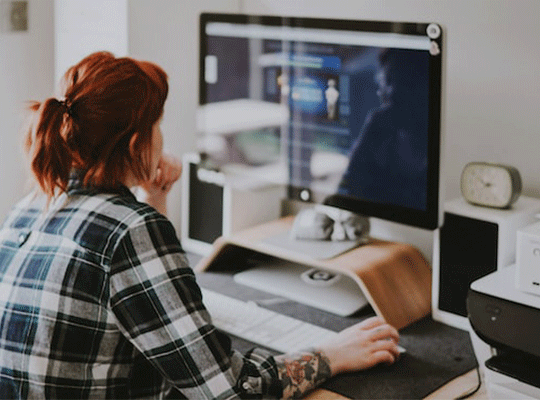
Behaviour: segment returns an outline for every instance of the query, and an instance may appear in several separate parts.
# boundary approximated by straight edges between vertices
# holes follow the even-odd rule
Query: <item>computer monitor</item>
[[[247,173],[258,179],[287,184],[290,198],[335,206],[361,214],[432,230],[442,224],[440,157],[441,149],[443,65],[443,33],[439,24],[301,18],[205,13],[200,17],[200,106],[198,125],[205,152],[215,152],[215,159],[231,171]]]
[[[200,18],[200,106],[197,119],[201,151],[209,154],[213,165],[232,175],[244,176],[256,182],[287,185],[289,199],[329,205],[367,216],[432,230],[442,225],[441,166],[443,77],[444,49],[442,28],[436,23],[416,23],[203,13]],[[253,281],[267,287],[285,287],[270,283],[271,275],[254,275]],[[283,282],[283,271],[290,271],[290,265],[283,269],[271,268]],[[288,246],[286,235],[270,244]],[[304,297],[315,299],[320,286]],[[321,243],[310,248],[321,250]],[[301,291],[288,288],[290,294]]]

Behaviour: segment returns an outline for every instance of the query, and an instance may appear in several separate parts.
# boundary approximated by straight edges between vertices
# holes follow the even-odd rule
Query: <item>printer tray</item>
[[[499,354],[489,359],[485,363],[486,367],[494,371],[510,377],[535,387],[540,388],[540,359],[534,356],[515,351],[499,351]]]

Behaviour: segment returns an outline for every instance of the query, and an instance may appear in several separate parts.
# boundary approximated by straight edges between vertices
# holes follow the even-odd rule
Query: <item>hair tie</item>
[[[71,107],[71,103],[69,102],[65,99],[61,100],[59,100],[59,102],[62,106],[64,108],[65,114],[66,112],[69,116],[73,116]]]

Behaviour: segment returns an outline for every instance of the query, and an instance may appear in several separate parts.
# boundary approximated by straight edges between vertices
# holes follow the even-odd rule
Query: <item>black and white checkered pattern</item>
[[[251,397],[254,382],[258,393],[281,395],[274,358],[260,349],[244,355],[231,349],[230,338],[215,329],[202,302],[201,293],[171,223],[151,207],[138,201],[126,187],[107,192],[83,188],[75,177],[70,183],[69,191],[47,206],[43,195],[30,195],[15,206],[0,230],[0,398],[35,399],[39,398],[74,399],[164,398],[174,386],[179,392],[177,396],[193,399],[210,398],[233,398],[244,395],[243,383],[249,381]]]

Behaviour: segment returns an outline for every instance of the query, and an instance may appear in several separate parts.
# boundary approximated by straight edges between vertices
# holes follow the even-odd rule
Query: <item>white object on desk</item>
[[[319,270],[285,261],[272,264],[257,266],[235,274],[234,278],[235,282],[269,293],[273,294],[341,316],[348,316],[366,306],[368,302],[357,283],[353,281],[350,277],[336,272]]]
[[[212,317],[213,323],[217,328],[235,336],[279,352],[289,353],[316,346],[336,336],[337,332],[260,307],[256,303],[239,300],[205,288],[201,288],[203,296],[203,302]],[[402,354],[406,352],[405,348],[398,346],[398,350]]]
[[[252,302],[245,302],[207,289],[201,288],[203,295],[203,302],[212,316],[213,324],[218,328],[228,333],[241,338],[276,351],[288,353],[315,346],[334,337],[338,333],[261,307]]]
[[[476,307],[476,320],[471,319],[476,328],[481,330],[491,343],[500,343],[505,352],[516,351],[520,354],[529,354],[536,357],[538,353],[535,326],[534,321],[530,322],[532,329],[526,329],[516,330],[519,320],[525,321],[534,320],[535,314],[540,308],[540,297],[518,290],[513,283],[516,275],[516,265],[511,265],[473,282],[470,286],[471,290],[477,294],[489,298],[489,301],[479,303],[481,307]],[[511,373],[507,373],[502,369],[484,367],[487,392],[490,399],[540,399],[540,388],[537,383],[533,383]],[[477,347],[473,347],[479,363],[483,367],[488,358],[498,353],[498,347],[484,343],[484,346],[490,348],[491,354],[487,355],[479,355]],[[521,307],[520,311],[516,313],[516,307]]]
[[[537,295],[540,295],[540,221],[518,230],[517,237],[517,242],[516,263],[517,267],[515,279],[516,289]]]

